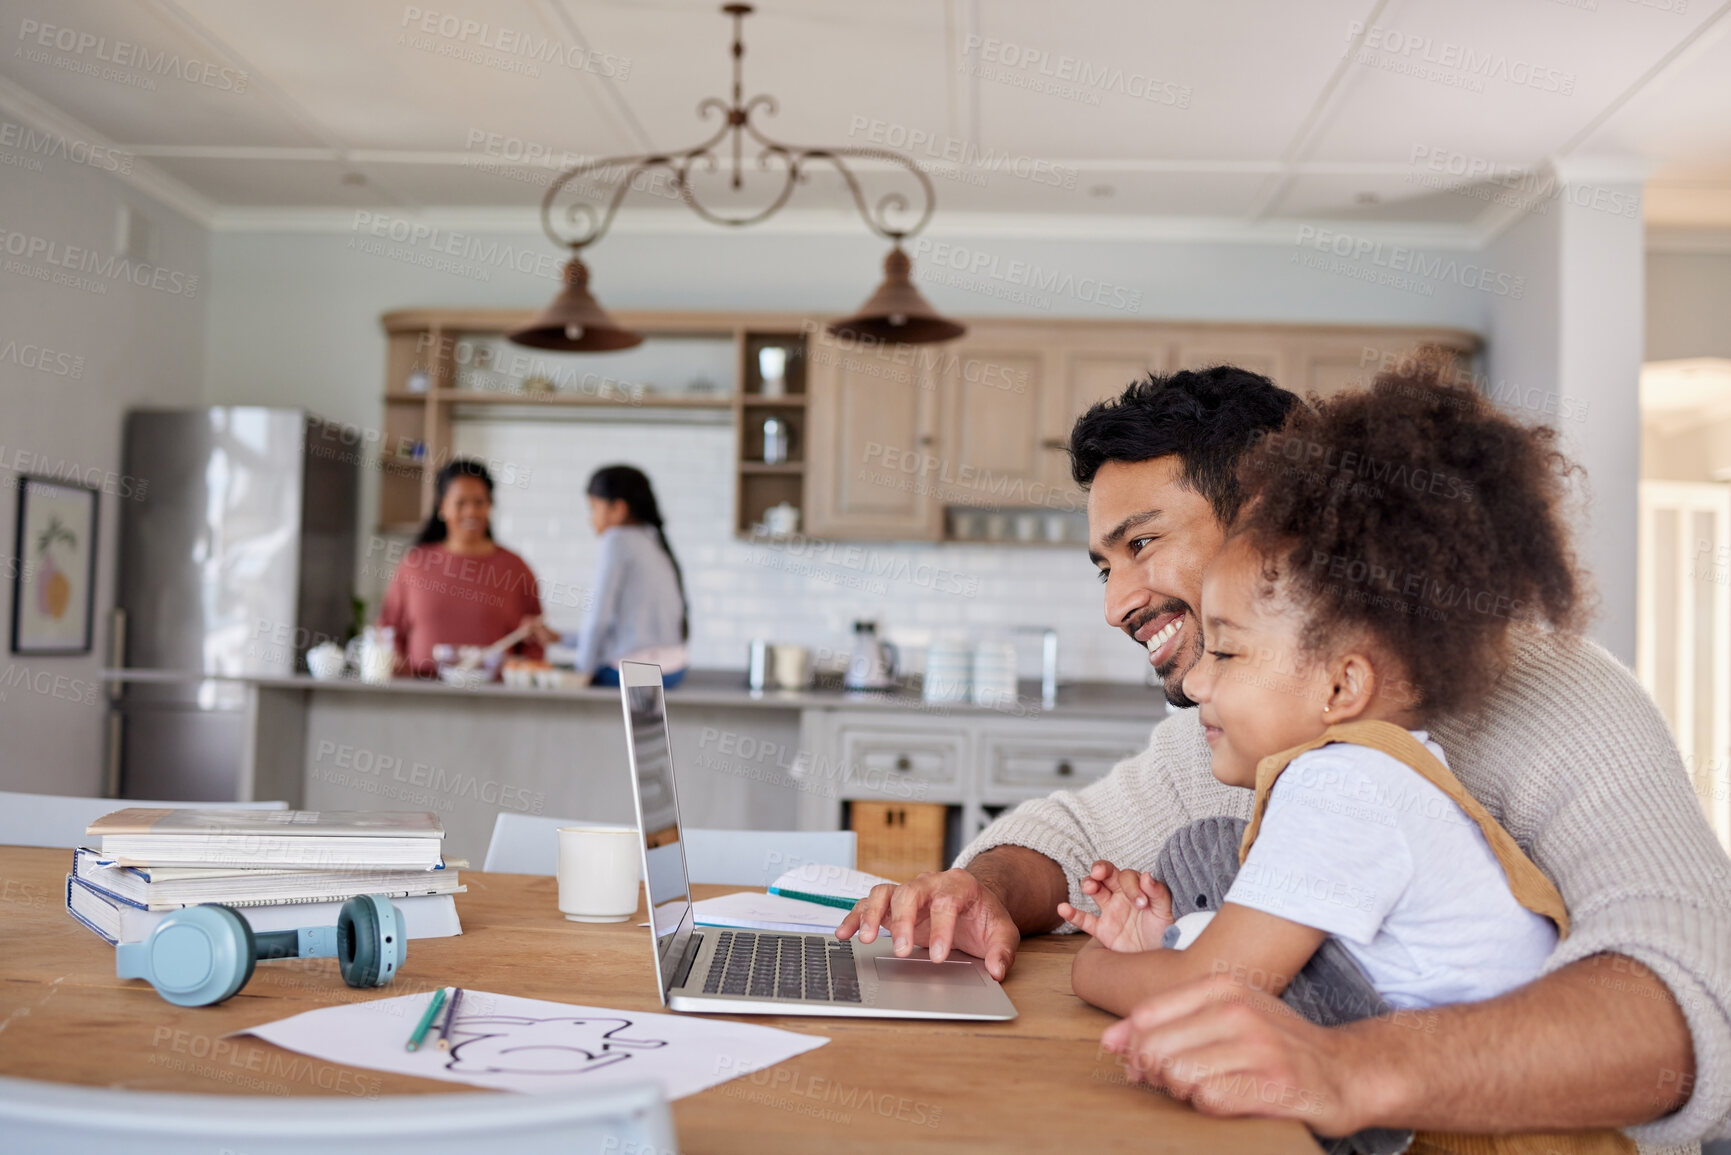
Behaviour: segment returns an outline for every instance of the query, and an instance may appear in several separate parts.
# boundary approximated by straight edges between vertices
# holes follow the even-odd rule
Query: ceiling
[[[1646,223],[1661,230],[1731,229],[1731,0],[1091,0],[1086,5],[1049,0],[765,0],[746,22],[745,94],[774,93],[780,111],[757,119],[767,134],[795,144],[903,147],[932,175],[941,212],[1034,223],[1085,220],[1106,228],[1206,226],[1254,230],[1320,219],[1485,239],[1553,191],[1553,171],[1588,184],[1647,177]],[[729,93],[728,22],[708,0],[296,0],[0,0],[13,50],[0,55],[0,112],[10,119],[132,153],[127,177],[214,227],[241,227],[312,210],[504,212],[526,220],[556,168],[546,160],[683,149],[709,136],[718,122],[698,118],[699,100]],[[794,195],[811,220],[841,222],[850,209],[841,183],[821,174]],[[763,203],[763,183],[734,194],[716,173],[698,188],[714,204]],[[666,184],[636,192],[627,207],[673,213],[680,209]],[[883,166],[865,166],[869,190],[905,187]]]

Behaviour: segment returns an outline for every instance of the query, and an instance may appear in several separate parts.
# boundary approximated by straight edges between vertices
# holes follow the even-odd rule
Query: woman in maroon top
[[[435,509],[414,546],[406,553],[391,581],[377,624],[394,628],[399,674],[436,675],[433,647],[438,644],[488,646],[523,625],[538,622],[542,613],[535,577],[522,558],[493,541],[489,521],[494,483],[484,466],[475,460],[455,459],[437,474]],[[534,659],[541,657],[541,646],[532,633],[515,651]]]

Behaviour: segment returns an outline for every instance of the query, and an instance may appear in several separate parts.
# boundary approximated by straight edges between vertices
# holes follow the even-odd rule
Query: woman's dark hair
[[[596,470],[587,484],[587,495],[605,501],[624,500],[631,520],[652,527],[673,568],[682,601],[681,638],[686,641],[689,637],[689,612],[681,569],[666,537],[662,516],[648,477],[635,467],[624,465],[610,465]]]
[[[1512,625],[1546,624],[1562,633],[1577,632],[1588,613],[1589,595],[1579,572],[1564,515],[1570,477],[1580,469],[1560,453],[1555,429],[1518,423],[1469,386],[1445,381],[1447,355],[1427,350],[1362,390],[1311,400],[1244,456],[1238,475],[1246,506],[1232,533],[1245,536],[1263,558],[1263,576],[1299,606],[1307,619],[1302,644],[1313,655],[1360,631],[1401,664],[1416,703],[1426,715],[1478,706],[1504,665]]]
[[[458,458],[452,460],[440,470],[436,476],[435,499],[432,512],[416,540],[417,545],[435,544],[446,540],[449,528],[440,513],[440,508],[450,486],[459,477],[469,477],[478,480],[485,487],[490,499],[494,490],[494,483],[484,464],[472,459]],[[485,534],[491,539],[490,523]]]
[[[1167,456],[1179,457],[1181,484],[1207,499],[1221,524],[1231,524],[1241,503],[1235,472],[1240,456],[1260,434],[1277,428],[1300,400],[1262,375],[1229,365],[1148,377],[1130,384],[1120,396],[1093,405],[1075,422],[1070,441],[1071,471],[1078,486],[1089,488],[1101,466],[1110,461],[1136,463]]]

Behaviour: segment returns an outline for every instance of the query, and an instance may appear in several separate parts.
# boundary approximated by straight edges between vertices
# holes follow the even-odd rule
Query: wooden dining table
[[[261,963],[243,991],[219,1006],[182,1009],[163,1000],[146,983],[115,978],[113,949],[63,908],[70,851],[0,846],[0,1075],[144,1091],[218,1094],[384,1096],[462,1091],[459,1085],[314,1060],[238,1032],[308,1010],[446,986],[632,1011],[660,1011],[643,912],[626,924],[598,925],[567,921],[558,911],[553,877],[463,872],[467,892],[455,897],[464,930],[459,937],[414,940],[396,982],[381,990],[353,990],[342,984],[333,959]],[[1314,1155],[1319,1147],[1301,1125],[1276,1120],[1213,1120],[1145,1086],[1128,1084],[1118,1058],[1097,1045],[1112,1017],[1083,1003],[1070,990],[1070,964],[1080,936],[1042,936],[1025,941],[1004,987],[1020,1015],[1004,1023],[742,1015],[740,1020],[830,1039],[827,1045],[672,1103],[681,1151],[750,1153],[942,1150],[1202,1152]],[[698,886],[698,899],[741,888]]]

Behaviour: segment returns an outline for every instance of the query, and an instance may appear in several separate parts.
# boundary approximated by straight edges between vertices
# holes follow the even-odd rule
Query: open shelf
[[[727,410],[733,407],[733,396],[727,395],[678,397],[649,395],[638,399],[595,397],[581,395],[553,393],[549,394],[493,392],[470,390],[442,389],[437,392],[437,398],[441,403],[471,405],[534,405],[621,409],[688,409]]]
[[[695,375],[662,377],[641,368],[634,374],[601,357],[591,364],[566,355],[517,350],[504,345],[501,335],[522,324],[528,315],[516,310],[431,308],[393,311],[380,318],[388,340],[378,524],[381,534],[414,532],[433,506],[435,470],[428,464],[450,460],[454,423],[465,416],[476,421],[497,414],[522,417],[510,410],[554,409],[574,419],[629,420],[631,411],[666,411],[659,420],[681,420],[673,415],[684,410],[695,423],[710,413],[734,429],[735,533],[747,535],[769,507],[787,502],[803,510],[806,484],[804,458],[808,409],[805,338],[817,320],[798,314],[664,312],[614,314],[621,324],[646,335],[647,345],[691,340],[710,347],[704,357],[686,350],[672,362]],[[783,394],[764,396],[758,353],[771,344],[788,349]],[[784,423],[794,460],[774,465],[763,463],[763,423],[772,416]],[[594,391],[527,392],[517,385],[540,375],[556,383],[594,378],[604,383]],[[711,393],[639,392],[642,386],[672,388],[691,379],[726,387]],[[405,388],[418,374],[431,384],[425,392]],[[420,458],[405,456],[411,446]]]

